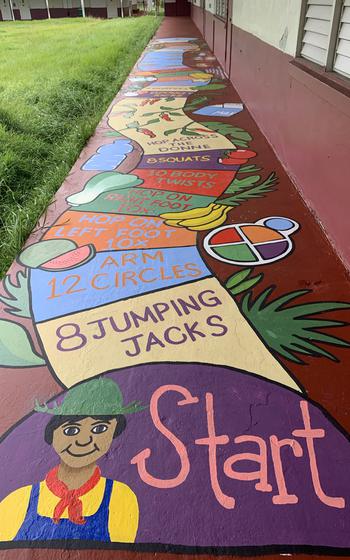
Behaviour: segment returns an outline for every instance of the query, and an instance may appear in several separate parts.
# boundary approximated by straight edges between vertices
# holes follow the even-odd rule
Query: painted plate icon
[[[268,264],[281,259],[288,255],[293,250],[293,244],[290,235],[299,229],[299,224],[295,221],[289,218],[281,217],[272,217],[264,218],[254,223],[246,223],[224,226],[211,231],[204,240],[204,248],[209,255],[218,260],[231,264],[249,266],[254,266]]]

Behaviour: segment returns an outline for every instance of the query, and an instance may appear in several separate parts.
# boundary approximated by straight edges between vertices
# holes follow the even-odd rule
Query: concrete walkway
[[[349,328],[345,326],[349,285],[343,266],[211,52],[188,18],[167,18],[136,65],[3,283],[0,328],[0,383],[2,399],[0,459],[0,548],[52,548],[48,556],[60,558],[60,548],[90,549],[89,558],[113,557],[112,548],[122,549],[117,558],[149,557],[154,551],[169,559],[175,553],[274,554],[293,552],[344,553],[350,548],[348,467],[350,450],[346,432],[349,428]],[[25,552],[8,551],[5,557],[28,557]],[[35,558],[47,557],[47,551],[36,551]],[[77,498],[67,490],[78,489]]]

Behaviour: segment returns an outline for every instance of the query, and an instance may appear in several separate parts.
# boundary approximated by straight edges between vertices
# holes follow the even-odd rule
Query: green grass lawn
[[[61,184],[112,99],[124,81],[139,56],[159,25],[161,18],[150,16],[110,20],[86,19],[63,19],[47,21],[21,22],[0,22],[0,269],[0,278],[5,273],[52,197]]]

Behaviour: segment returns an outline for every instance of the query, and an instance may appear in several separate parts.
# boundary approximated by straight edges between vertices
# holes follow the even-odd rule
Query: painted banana
[[[184,222],[181,222],[182,227],[188,227],[188,229],[190,229],[196,231],[203,231],[213,229],[225,223],[227,216],[228,212],[232,209],[230,208],[232,207],[226,206],[218,217],[212,221],[203,223],[198,225],[189,227],[188,226],[184,226]]]
[[[214,204],[216,203],[212,203],[205,207],[193,208],[192,209],[180,212],[170,212],[162,214],[159,216],[165,220],[179,220],[177,221],[183,220],[187,218],[192,218],[204,216],[208,215],[215,208],[220,205]]]
[[[219,204],[212,204],[210,211],[200,216],[193,216],[193,211],[191,217],[172,219],[165,220],[165,224],[172,227],[183,227],[193,231],[202,231],[212,229],[221,225],[226,221],[227,215],[231,208],[232,207]],[[176,213],[178,217],[186,212],[181,213]],[[174,213],[168,213],[167,216],[170,216]],[[164,213],[161,217],[165,217]],[[198,210],[197,208],[192,210]]]
[[[177,219],[179,220],[165,220],[164,222],[167,226],[172,227],[180,227],[182,226],[178,226],[178,225],[181,220]]]
[[[209,214],[201,217],[188,218],[180,221],[179,224],[188,228],[204,225],[202,224],[207,223],[214,221],[219,218],[222,214],[225,207],[221,205],[217,205],[217,207],[212,210]]]

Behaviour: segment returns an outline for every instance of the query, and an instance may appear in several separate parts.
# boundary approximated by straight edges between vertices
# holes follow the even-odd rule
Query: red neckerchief
[[[101,473],[99,467],[97,467],[90,479],[77,489],[69,490],[66,484],[58,479],[58,472],[59,466],[55,466],[47,475],[45,480],[48,488],[57,497],[61,498],[54,510],[53,519],[54,523],[59,523],[59,521],[66,508],[68,508],[68,517],[70,521],[81,526],[86,522],[82,514],[82,503],[79,498],[95,487],[101,478]]]

